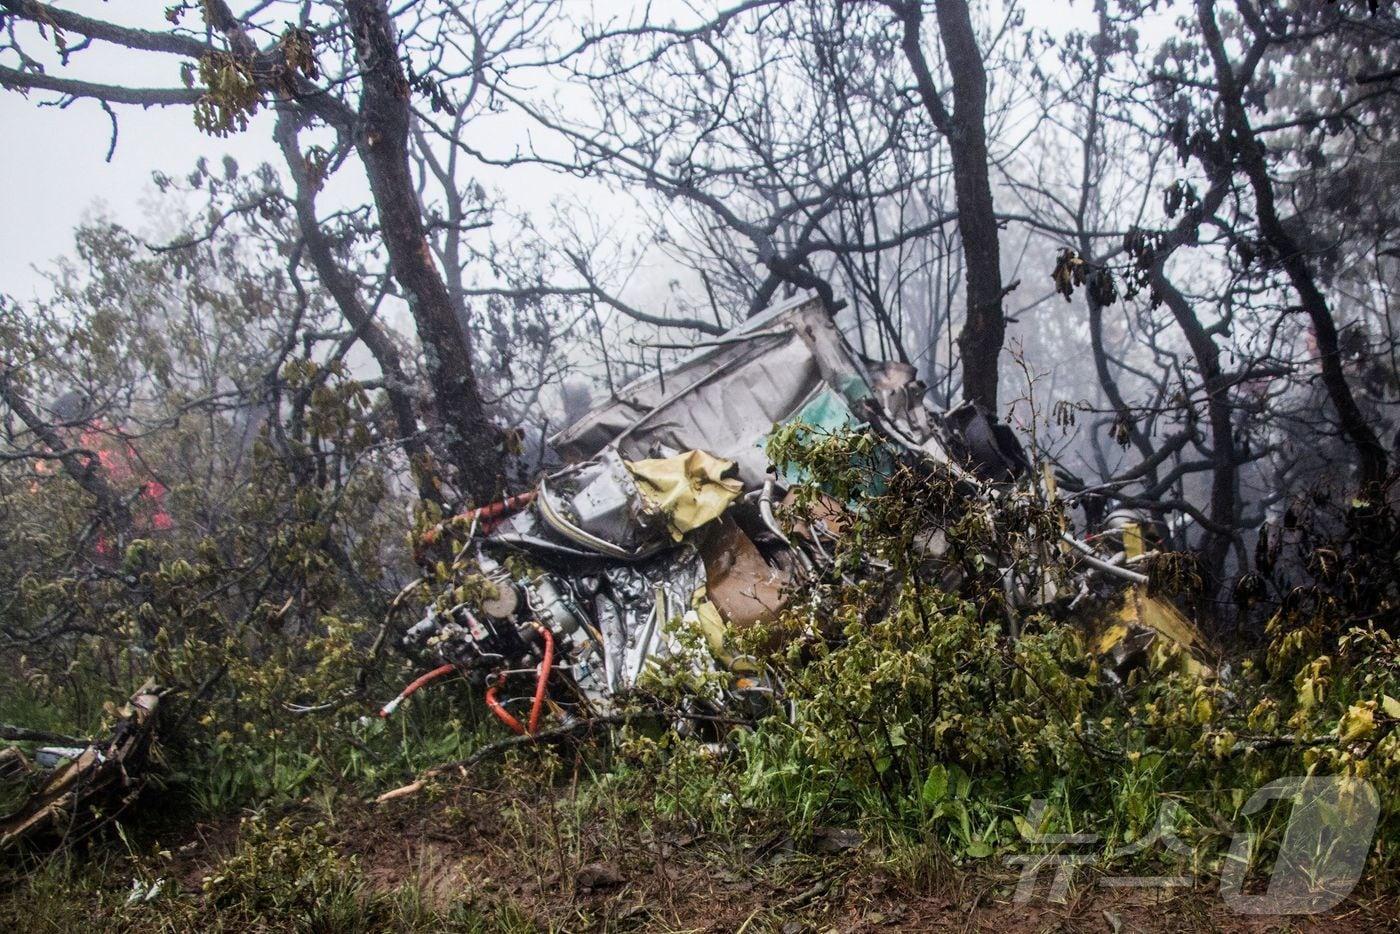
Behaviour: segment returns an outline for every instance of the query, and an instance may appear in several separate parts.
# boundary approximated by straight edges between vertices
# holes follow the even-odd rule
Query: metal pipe
[[[538,549],[551,551],[566,555],[593,560],[597,560],[601,557],[599,554],[555,543],[539,537],[512,533],[494,535],[482,542],[486,544],[495,543],[520,547],[527,549]]]
[[[1081,553],[1083,560],[1092,567],[1096,569],[1136,583],[1145,584],[1150,580],[1146,575],[1112,564],[1098,557],[1088,545],[1065,533],[1061,533],[1060,538]]]

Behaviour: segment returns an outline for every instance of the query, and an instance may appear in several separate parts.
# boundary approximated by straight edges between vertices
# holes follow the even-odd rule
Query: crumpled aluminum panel
[[[551,500],[550,505],[563,512],[569,521],[591,534],[629,551],[640,551],[665,543],[668,538],[664,522],[649,520],[634,479],[614,450],[606,450],[601,456],[576,468],[569,468],[549,478],[549,486],[541,488],[541,497]]]
[[[616,399],[597,408],[550,440],[557,450],[572,459],[585,459],[612,445],[626,460],[668,456],[696,448],[737,463],[739,477],[749,489],[762,484],[769,464],[761,444],[774,424],[785,421],[821,389],[832,388],[853,399],[870,394],[865,369],[817,300],[803,296],[764,312],[722,339],[659,375],[638,379],[618,392]]]
[[[798,409],[823,383],[805,344],[794,332],[781,337],[758,339],[740,355],[685,389],[684,394],[662,403],[623,432],[614,443],[627,460],[670,456],[695,447],[738,464],[739,477],[749,489],[762,483],[769,463],[761,443],[773,426]]]
[[[690,545],[641,565],[609,567],[603,572],[611,584],[612,596],[601,594],[596,598],[595,610],[602,634],[608,689],[614,693],[635,687],[648,663],[680,653],[681,647],[670,626],[690,608],[693,595],[705,582],[704,564],[698,552]]]

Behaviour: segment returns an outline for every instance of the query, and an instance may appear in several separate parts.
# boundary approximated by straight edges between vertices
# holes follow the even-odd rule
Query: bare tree
[[[747,1],[686,28],[649,22],[589,30],[580,46],[560,58],[581,94],[585,88],[592,107],[553,105],[516,95],[511,98],[574,150],[570,160],[538,152],[535,160],[574,173],[599,175],[632,191],[656,197],[646,204],[656,218],[653,239],[693,269],[708,291],[727,287],[750,315],[767,306],[784,290],[811,289],[836,312],[839,284],[863,300],[886,341],[900,342],[892,314],[878,299],[880,285],[850,287],[849,276],[875,275],[875,254],[890,255],[940,229],[952,219],[951,212],[923,212],[913,223],[884,228],[880,219],[891,205],[932,183],[934,167],[917,123],[918,106],[892,90],[890,68],[897,48],[884,20],[860,6]],[[583,288],[604,301],[608,299],[585,263],[575,263]],[[680,324],[711,334],[725,327],[693,316]],[[619,313],[641,320],[638,310],[611,303]]]
[[[451,4],[417,9],[403,24],[396,23],[385,0],[351,0],[343,5],[259,3],[237,14],[222,0],[170,8],[171,28],[157,32],[86,17],[32,0],[5,0],[0,5],[11,41],[3,48],[17,59],[17,67],[0,66],[0,83],[16,89],[54,94],[60,102],[92,97],[104,105],[191,106],[201,127],[221,135],[242,128],[265,103],[283,114],[279,139],[295,174],[301,175],[301,208],[320,179],[296,143],[298,130],[312,122],[329,128],[364,168],[389,266],[416,325],[435,412],[459,486],[476,500],[488,499],[500,489],[505,453],[479,386],[470,328],[453,299],[428,243],[428,226],[411,167],[409,135],[417,93],[440,105],[450,103],[457,82],[464,82],[469,100],[484,81],[487,66],[500,70],[502,49],[441,41],[446,31],[480,39],[495,32],[469,20]],[[44,42],[50,34],[118,46],[134,55],[166,55],[182,63],[185,88],[135,88],[117,81],[93,82],[49,74],[21,43]],[[481,11],[482,19],[523,23],[506,41],[520,44],[550,4],[522,0]],[[375,342],[375,329],[366,328],[347,283],[326,265],[326,252],[313,250],[313,259],[359,332]],[[413,444],[405,398],[394,392],[399,431]],[[394,362],[378,341],[377,357],[391,386],[399,381]],[[192,30],[179,25],[186,16],[201,17],[201,27]],[[415,71],[415,51],[430,61]],[[272,25],[281,18],[292,24],[279,31]],[[314,224],[314,212],[303,211],[303,221]],[[80,48],[64,46],[65,60]],[[274,36],[260,46],[252,36]]]
[[[1269,259],[1284,270],[1312,325],[1323,384],[1344,431],[1356,448],[1363,482],[1378,483],[1385,476],[1387,457],[1374,429],[1357,404],[1342,366],[1338,329],[1329,304],[1309,264],[1305,250],[1280,217],[1265,149],[1249,117],[1245,98],[1258,66],[1270,44],[1297,41],[1305,28],[1315,30],[1317,23],[1283,24],[1276,30],[1271,28],[1249,0],[1242,0],[1236,6],[1249,31],[1248,44],[1240,61],[1232,60],[1217,20],[1214,0],[1197,0],[1196,11],[1202,38],[1213,64],[1220,119],[1219,135],[1247,179],[1253,195],[1260,235],[1269,248]]]
[[[901,48],[913,72],[920,100],[951,151],[959,226],[966,267],[966,316],[958,339],[963,371],[963,396],[991,414],[997,411],[998,363],[1005,337],[1004,291],[1001,279],[999,231],[992,197],[986,131],[986,71],[965,0],[941,0],[935,5],[939,36],[952,78],[952,110],[944,104],[925,53],[922,33],[923,13],[921,0],[888,3],[902,25]]]

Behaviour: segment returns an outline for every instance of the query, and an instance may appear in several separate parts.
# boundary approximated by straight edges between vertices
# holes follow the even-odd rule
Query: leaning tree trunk
[[[1355,400],[1343,369],[1337,326],[1327,302],[1298,244],[1278,215],[1265,152],[1249,120],[1243,98],[1243,92],[1216,21],[1213,0],[1197,0],[1198,18],[1214,64],[1224,122],[1223,139],[1247,176],[1254,196],[1260,231],[1298,294],[1303,310],[1308,314],[1319,352],[1319,366],[1324,387],[1336,411],[1343,430],[1356,448],[1361,477],[1364,484],[1382,481],[1387,467],[1387,453]]]
[[[263,51],[248,33],[249,25],[233,13],[227,0],[204,0],[199,4],[207,29],[202,37],[192,31],[162,32],[122,26],[32,0],[0,0],[0,12],[7,18],[28,20],[40,27],[68,32],[129,50],[165,54],[200,62],[213,54],[224,54],[210,39],[220,34],[256,83],[258,93],[314,114],[340,130],[350,130],[367,176],[393,276],[402,289],[414,319],[446,448],[456,470],[459,489],[481,502],[497,494],[503,481],[506,456],[499,432],[489,417],[473,368],[469,329],[457,316],[442,277],[432,258],[419,200],[410,169],[408,133],[411,110],[410,93],[391,16],[385,0],[346,0],[343,4],[361,86],[357,111],[304,76],[279,42]],[[74,79],[0,66],[0,83],[20,88],[53,91],[75,98],[94,98],[109,104],[138,104],[144,106],[195,105],[216,95],[202,88],[140,88]],[[395,414],[406,429],[409,413],[400,405]],[[241,100],[234,109],[246,110],[248,103]]]
[[[317,219],[315,201],[316,187],[309,175],[304,156],[297,141],[298,118],[290,106],[280,107],[274,135],[284,155],[294,186],[294,206],[300,231],[313,267],[320,281],[380,368],[396,434],[410,462],[410,469],[422,500],[441,503],[441,493],[437,484],[430,451],[419,430],[411,395],[410,384],[403,368],[398,350],[361,299],[356,283],[334,256],[332,248]]]

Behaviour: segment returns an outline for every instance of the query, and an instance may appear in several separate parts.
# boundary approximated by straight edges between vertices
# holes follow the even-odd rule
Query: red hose
[[[538,495],[534,489],[487,505],[462,512],[457,517],[469,523],[474,519],[479,520],[482,533],[489,532],[507,515],[530,503]],[[424,532],[415,546],[415,558],[419,548],[430,546],[436,543],[444,530],[447,520],[438,523]]]
[[[499,685],[494,682],[485,691],[485,701],[488,707],[495,716],[513,732],[517,734],[525,734],[525,729],[515,717],[509,713],[497,699],[496,694]]]
[[[537,623],[535,627],[544,640],[544,653],[538,671],[536,689],[529,720],[529,732],[533,734],[537,732],[539,721],[547,691],[548,680],[552,667],[554,648],[554,642],[552,634],[547,627]]]
[[[382,707],[379,713],[380,717],[387,718],[397,707],[401,702],[427,684],[435,680],[451,673],[455,670],[455,665],[445,664],[432,670],[416,679],[403,689],[397,697]]]
[[[537,669],[537,681],[530,714],[528,719],[528,733],[533,734],[537,732],[547,692],[549,676],[552,669],[554,649],[554,642],[552,634],[546,627],[536,623],[536,628],[544,642],[544,649],[541,661]],[[493,714],[504,724],[516,734],[525,734],[527,730],[497,699],[498,681],[489,685],[485,694],[485,702]]]
[[[500,519],[529,503],[536,497],[536,491],[532,490],[462,513],[462,518],[468,521],[475,519],[479,520],[483,532],[489,532]]]

